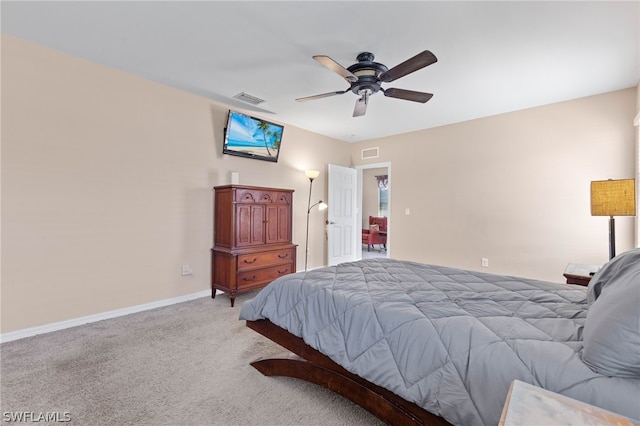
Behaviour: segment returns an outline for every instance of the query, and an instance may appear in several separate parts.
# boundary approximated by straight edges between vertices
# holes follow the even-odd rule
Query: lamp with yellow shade
[[[610,216],[609,226],[610,260],[615,256],[615,221],[614,216],[636,216],[636,200],[635,179],[626,179],[614,180],[610,179],[601,181],[591,181],[591,216]]]

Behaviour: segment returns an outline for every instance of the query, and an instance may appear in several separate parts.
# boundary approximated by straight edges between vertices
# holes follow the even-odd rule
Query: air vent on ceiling
[[[379,149],[378,147],[374,147],[372,148],[362,149],[361,154],[361,159],[366,159],[377,158],[379,155]]]
[[[264,100],[254,96],[248,94],[244,92],[242,92],[232,97],[239,100],[255,105],[265,102]]]

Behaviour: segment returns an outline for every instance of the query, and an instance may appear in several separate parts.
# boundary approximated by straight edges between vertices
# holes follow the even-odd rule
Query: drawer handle
[[[289,255],[289,253],[287,253],[283,255],[282,254],[278,254],[278,257],[281,259],[286,259]]]
[[[283,275],[281,274],[286,274],[288,271],[288,269],[284,269],[286,270],[277,270],[278,274]]]
[[[257,261],[257,257],[253,257],[255,258],[252,260],[244,259],[244,263],[249,264],[253,263]]]
[[[250,278],[248,278],[244,277],[243,280],[246,281],[252,281],[256,279],[256,275],[254,275]]]

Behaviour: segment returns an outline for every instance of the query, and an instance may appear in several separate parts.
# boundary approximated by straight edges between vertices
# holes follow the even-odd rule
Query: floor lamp
[[[615,221],[614,216],[636,216],[636,202],[635,179],[630,179],[614,180],[610,179],[608,180],[591,182],[591,216],[609,216],[609,248],[610,260],[615,256]]]
[[[309,192],[308,206],[306,220],[306,229],[305,252],[305,266],[304,270],[307,271],[308,251],[309,229],[309,221],[311,209],[316,206],[319,206],[319,210],[325,210],[328,206],[323,202],[321,200],[311,206],[311,202],[312,184],[314,179],[318,177],[320,172],[315,170],[308,170],[304,172],[310,181]]]

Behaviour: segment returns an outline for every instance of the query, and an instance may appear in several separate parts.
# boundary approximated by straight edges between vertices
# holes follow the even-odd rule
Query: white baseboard
[[[122,316],[130,314],[153,309],[204,297],[211,295],[211,290],[205,290],[191,294],[129,307],[77,318],[48,324],[44,325],[0,334],[0,343],[3,343],[28,337],[60,330],[103,320]]]

